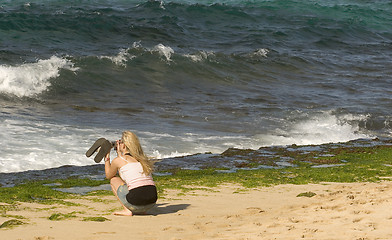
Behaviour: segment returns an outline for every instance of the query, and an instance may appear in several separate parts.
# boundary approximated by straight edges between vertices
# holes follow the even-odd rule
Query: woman
[[[144,153],[137,137],[135,134],[129,131],[123,132],[121,140],[118,140],[116,144],[118,156],[110,162],[110,153],[107,154],[105,158],[105,170],[106,178],[110,180],[112,190],[122,205],[124,210],[119,212],[115,212],[114,215],[131,216],[136,213],[144,213],[155,205],[157,198],[157,191],[152,176],[153,166],[153,162],[148,159]],[[120,177],[116,177],[117,171]]]

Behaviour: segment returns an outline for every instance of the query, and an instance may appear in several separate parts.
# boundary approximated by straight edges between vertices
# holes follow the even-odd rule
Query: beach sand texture
[[[22,203],[14,209],[9,209],[0,218],[1,223],[13,219],[12,215],[24,216],[26,224],[9,229],[0,229],[1,239],[109,239],[270,239],[348,239],[352,240],[379,239],[392,239],[392,182],[385,181],[378,183],[335,183],[296,185],[281,185],[270,187],[260,187],[256,189],[246,189],[233,185],[224,185],[209,191],[199,190],[183,194],[169,189],[164,199],[159,199],[156,207],[147,214],[130,217],[115,216],[110,213],[121,208],[113,196],[99,197],[99,202],[97,196],[68,200],[79,204],[78,206],[44,205],[33,203]],[[64,220],[52,221],[47,218],[55,213],[71,213],[72,217]],[[103,222],[83,221],[86,217],[96,217],[101,215],[109,220]],[[317,195],[311,197],[298,197],[298,193],[312,192]]]

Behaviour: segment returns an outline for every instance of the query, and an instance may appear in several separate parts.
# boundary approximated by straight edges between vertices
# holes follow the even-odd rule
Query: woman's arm
[[[118,161],[117,157],[111,161],[113,162],[111,164],[110,161],[110,154],[108,153],[105,157],[105,174],[107,179],[110,179],[116,176],[118,169]]]
[[[115,158],[110,163],[110,151],[105,157],[105,174],[107,179],[110,179],[116,176],[118,169],[121,167],[119,161],[118,157]],[[117,156],[119,156],[120,152],[119,143],[119,141],[116,141],[116,148]]]

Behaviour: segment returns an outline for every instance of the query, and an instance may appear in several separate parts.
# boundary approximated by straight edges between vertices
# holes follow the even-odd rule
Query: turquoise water
[[[0,172],[10,172],[54,167],[64,165],[87,165],[95,163],[84,156],[85,150],[100,136],[117,140],[123,130],[130,129],[137,133],[149,155],[162,158],[207,152],[220,153],[230,147],[255,148],[262,146],[294,144],[315,144],[378,136],[391,136],[391,120],[392,3],[388,1],[117,1],[61,1],[55,0],[19,1],[0,2],[0,145],[3,153],[0,157]]]

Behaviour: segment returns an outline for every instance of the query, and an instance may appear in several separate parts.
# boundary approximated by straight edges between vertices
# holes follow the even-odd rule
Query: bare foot
[[[133,215],[132,211],[128,210],[124,210],[119,212],[115,212],[112,214],[116,215],[121,216],[133,216]]]

